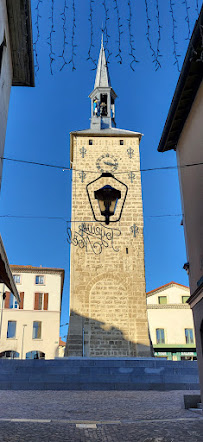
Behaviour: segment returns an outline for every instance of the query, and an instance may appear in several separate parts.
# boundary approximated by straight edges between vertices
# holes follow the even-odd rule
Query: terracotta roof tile
[[[59,339],[59,346],[65,346],[66,344],[66,342],[61,340],[61,336]]]
[[[189,287],[175,282],[173,281],[170,282],[162,286],[158,287],[157,288],[150,291],[146,293],[147,295],[148,296],[149,296],[155,292],[162,289],[163,288],[165,288],[173,284],[174,285],[180,286],[185,288],[189,289]]]

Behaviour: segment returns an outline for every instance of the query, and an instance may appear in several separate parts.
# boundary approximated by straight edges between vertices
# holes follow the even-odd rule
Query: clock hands
[[[105,166],[109,166],[112,170],[116,170],[118,167],[118,163],[117,159],[112,156],[113,155],[106,154],[99,157],[96,162],[97,169],[103,172],[106,170],[107,172],[107,167]]]
[[[116,167],[117,165],[117,163],[114,163],[116,164],[109,162],[105,162],[104,160],[104,164],[107,165]]]

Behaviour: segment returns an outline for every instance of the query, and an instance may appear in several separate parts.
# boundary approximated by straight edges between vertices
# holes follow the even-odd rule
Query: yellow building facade
[[[173,282],[169,283],[152,291],[147,293],[147,306],[150,334],[154,351],[154,356],[159,357],[163,357],[172,360],[193,360],[197,359],[194,326],[192,312],[187,302],[190,295],[190,291],[188,287]]]

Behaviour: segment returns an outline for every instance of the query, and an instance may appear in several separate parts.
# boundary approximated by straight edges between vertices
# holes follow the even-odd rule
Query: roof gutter
[[[11,270],[6,253],[4,247],[2,239],[0,234],[0,283],[1,283],[5,284],[18,301],[19,304],[20,302],[20,297],[15,284]]]

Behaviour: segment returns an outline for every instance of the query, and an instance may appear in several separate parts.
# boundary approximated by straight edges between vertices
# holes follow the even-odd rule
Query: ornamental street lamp
[[[115,189],[109,185],[107,185],[94,192],[95,197],[98,201],[99,206],[101,214],[101,215],[105,216],[105,223],[108,225],[110,221],[109,218],[114,215],[116,208],[118,200],[119,199],[121,198],[121,193],[119,190]]]
[[[88,184],[86,188],[90,204],[95,221],[101,222],[105,221],[106,226],[111,222],[116,222],[120,220],[122,213],[127,194],[128,189],[127,185],[123,183],[112,175],[111,173],[103,173],[100,177]],[[101,188],[101,184],[104,184]],[[117,188],[113,187],[116,185]]]

